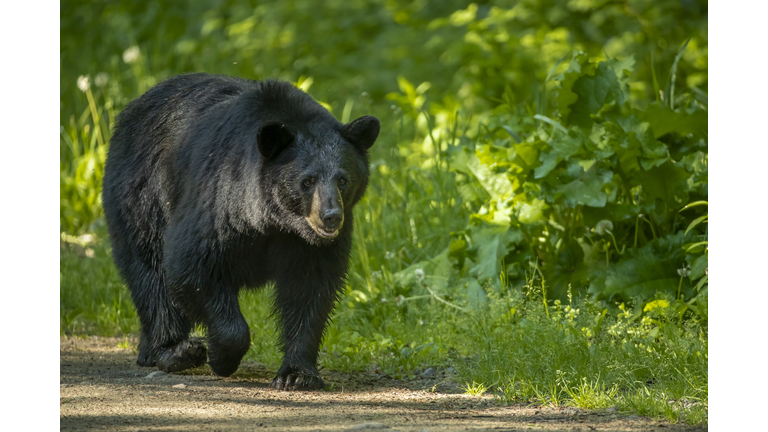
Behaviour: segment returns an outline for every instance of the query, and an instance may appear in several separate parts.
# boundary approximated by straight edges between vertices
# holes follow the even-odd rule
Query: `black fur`
[[[207,327],[207,359],[214,373],[225,377],[234,373],[250,345],[249,328],[238,307],[239,289],[275,283],[274,312],[280,322],[280,344],[286,356],[271,386],[280,389],[320,389],[323,385],[316,368],[319,344],[347,272],[352,240],[352,208],[364,194],[369,176],[367,152],[379,133],[379,121],[367,115],[344,126],[310,97],[287,82],[255,81],[203,74],[189,74],[167,79],[127,106],[118,117],[105,168],[103,187],[103,204],[116,263],[131,292],[142,325],[138,364],[173,372],[205,363],[206,349],[201,340],[188,338],[192,323],[201,322]]]

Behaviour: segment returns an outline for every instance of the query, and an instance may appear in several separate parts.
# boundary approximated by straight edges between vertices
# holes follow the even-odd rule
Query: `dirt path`
[[[361,374],[345,374],[321,371],[324,381],[335,386],[332,391],[306,393],[273,391],[266,387],[275,372],[255,363],[244,363],[233,377],[223,379],[213,376],[205,366],[185,374],[152,373],[157,369],[137,367],[132,350],[117,347],[122,339],[93,337],[87,338],[62,337],[60,341],[60,424],[62,430],[89,431],[103,430],[138,431],[174,431],[179,430],[244,431],[273,430],[307,431],[374,430],[387,431],[436,431],[535,430],[560,431],[589,430],[612,431],[680,431],[705,430],[606,411],[592,412],[570,408],[548,408],[524,406],[501,407],[490,396],[474,397],[460,394],[450,377],[403,382]]]

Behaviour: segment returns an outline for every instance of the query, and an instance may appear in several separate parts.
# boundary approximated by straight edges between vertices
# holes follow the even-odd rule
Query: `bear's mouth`
[[[332,239],[338,236],[340,230],[339,229],[331,230],[327,230],[323,228],[319,227],[314,227],[316,232],[322,237],[328,239]]]
[[[321,226],[321,224],[316,222],[312,217],[307,217],[306,219],[311,228],[322,238],[327,240],[331,240],[335,238],[339,235],[343,222],[339,226],[334,229],[327,229]]]

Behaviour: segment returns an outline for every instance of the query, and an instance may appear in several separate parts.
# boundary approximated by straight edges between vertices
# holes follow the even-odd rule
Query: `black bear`
[[[378,119],[367,115],[344,125],[304,92],[285,82],[275,80],[257,81],[204,74],[186,74],[165,80],[131,103],[118,116],[107,159],[103,184],[103,204],[115,262],[130,290],[142,326],[137,364],[172,372],[204,364],[207,356],[212,371],[221,376],[233,375],[250,345],[249,329],[237,303],[239,289],[275,283],[274,312],[279,321],[279,342],[285,357],[270,387],[287,390],[312,390],[324,387],[316,367],[320,341],[345,279],[351,251],[353,224],[352,209],[365,193],[369,175],[367,151],[375,142],[380,128]],[[201,322],[207,327],[207,350],[201,339],[188,337],[193,323]]]

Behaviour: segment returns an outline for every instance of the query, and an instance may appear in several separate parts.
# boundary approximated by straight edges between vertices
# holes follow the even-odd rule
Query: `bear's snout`
[[[340,228],[343,221],[343,214],[339,208],[334,208],[325,211],[322,217],[323,224],[326,230],[336,230]]]
[[[338,190],[333,191],[325,190],[327,188],[317,188],[314,192],[310,214],[306,219],[313,230],[321,237],[329,240],[335,238],[339,233],[344,221],[343,206],[343,202],[340,194]]]

